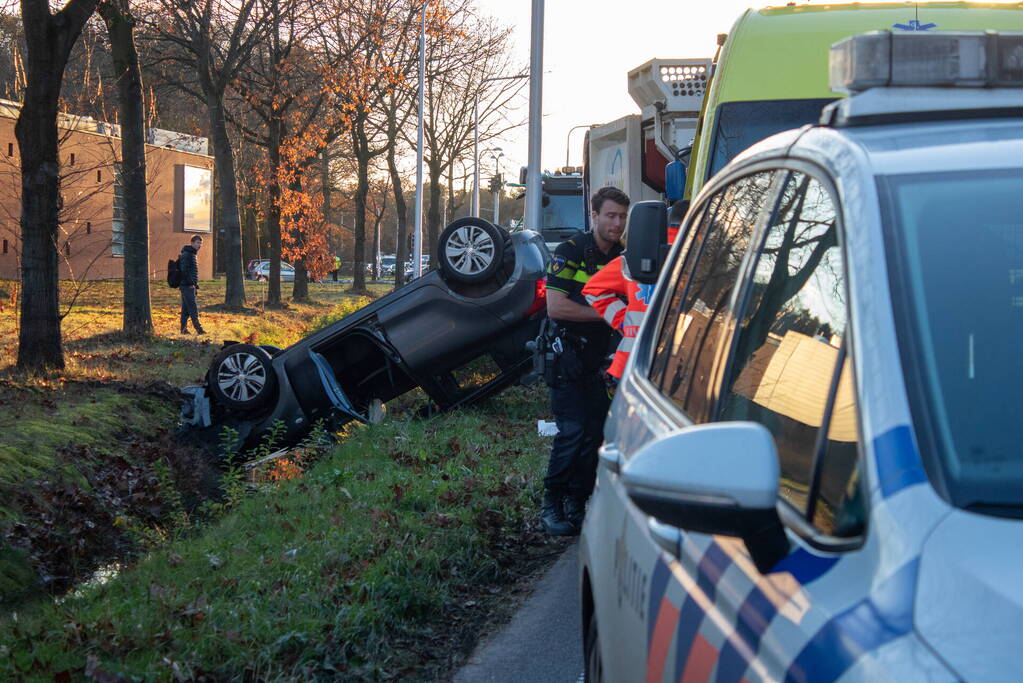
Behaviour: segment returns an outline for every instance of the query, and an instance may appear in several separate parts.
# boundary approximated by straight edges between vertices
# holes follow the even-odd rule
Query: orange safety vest
[[[582,292],[588,302],[612,328],[617,330],[623,335],[608,371],[613,377],[620,379],[635,341],[640,326],[653,293],[654,285],[643,285],[630,278],[627,265],[621,256],[614,259],[590,278],[584,286]],[[677,227],[670,227],[668,231],[669,244],[673,243],[679,231]]]

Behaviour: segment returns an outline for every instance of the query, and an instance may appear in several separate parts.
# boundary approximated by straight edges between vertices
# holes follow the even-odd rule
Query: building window
[[[2,245],[2,252],[5,256],[8,252],[9,247],[8,244],[8,240],[4,238]]]
[[[75,165],[75,153],[70,153],[69,161],[69,165]]]
[[[102,172],[101,170],[97,170],[96,174],[96,178],[97,182],[101,182],[102,180]]]
[[[124,189],[122,179],[122,165],[119,161],[114,163],[114,187],[113,207],[111,252],[112,256],[124,256],[124,226],[125,206]]]
[[[212,201],[212,171],[206,168],[178,165],[175,169],[175,231],[211,233]]]
[[[64,253],[66,257],[70,257],[71,255],[71,249],[69,241],[66,241],[64,245]]]
[[[91,222],[87,221],[86,224],[86,235],[91,234]]]
[[[10,142],[8,144],[8,150],[7,155],[9,156],[13,156],[14,150],[14,144]]]

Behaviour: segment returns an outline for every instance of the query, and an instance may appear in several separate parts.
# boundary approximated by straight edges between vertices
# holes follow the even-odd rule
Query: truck
[[[624,191],[633,202],[654,199],[681,199],[687,163],[696,132],[703,101],[712,72],[712,58],[688,58],[684,59],[652,59],[628,73],[628,92],[640,109],[640,113],[628,115],[606,124],[590,127],[585,138],[583,181],[585,198],[605,186],[614,186]]]

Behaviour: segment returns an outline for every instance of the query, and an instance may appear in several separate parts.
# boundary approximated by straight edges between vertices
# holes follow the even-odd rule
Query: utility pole
[[[540,230],[542,213],[541,196],[541,130],[542,116],[543,40],[544,0],[532,0],[531,31],[529,121],[526,200],[524,222],[527,229]]]
[[[426,13],[431,0],[425,0],[421,13],[421,24],[419,54],[418,107],[417,148],[416,188],[415,203],[415,222],[413,238],[413,276],[418,279],[422,274],[422,242],[423,220],[423,167],[424,145],[424,109],[425,87]]]

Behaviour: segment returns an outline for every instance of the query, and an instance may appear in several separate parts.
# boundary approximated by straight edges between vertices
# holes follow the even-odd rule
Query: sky
[[[572,126],[608,122],[639,111],[627,90],[627,72],[654,58],[709,58],[714,55],[717,34],[729,32],[732,24],[750,4],[749,0],[628,0],[544,0],[544,89],[543,94],[542,165],[551,170],[566,164],[567,136]],[[528,67],[532,0],[475,0],[479,9],[513,30],[513,50],[523,67]],[[506,174],[517,176],[519,166],[525,166],[528,156],[527,133],[525,126],[499,143],[504,154],[501,164]],[[570,134],[570,165],[582,164],[583,129]],[[521,117],[524,121],[528,109],[528,88],[523,89]],[[487,159],[484,168],[489,169],[493,161]]]
[[[566,137],[573,126],[608,122],[639,111],[627,91],[627,72],[651,59],[710,58],[715,54],[717,34],[727,33],[746,8],[786,3],[784,1],[753,3],[748,0],[544,0],[544,70],[542,146],[542,166],[551,170],[566,164]],[[523,67],[528,67],[532,0],[474,0],[481,11],[513,30],[512,43]],[[525,126],[499,143],[503,152],[502,169],[514,179],[528,158],[527,131]],[[582,164],[583,129],[571,134],[569,166]],[[523,89],[521,117],[524,121],[528,110],[528,88]],[[489,171],[493,163],[487,156],[483,167]]]

